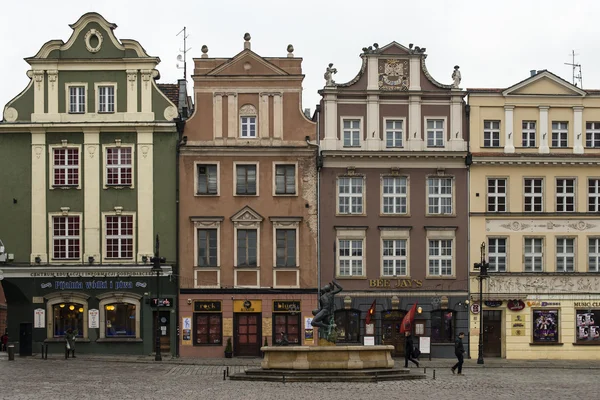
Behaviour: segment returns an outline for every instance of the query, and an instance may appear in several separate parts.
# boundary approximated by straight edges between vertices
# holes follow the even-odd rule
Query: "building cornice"
[[[316,152],[314,148],[291,146],[278,146],[274,147],[262,146],[251,147],[237,146],[212,146],[208,147],[198,146],[194,146],[190,147],[188,141],[188,145],[180,147],[180,156],[195,156],[200,155],[204,156],[245,157],[274,156],[302,156],[304,157],[315,156]]]
[[[144,127],[153,128],[153,132],[171,132],[176,130],[176,126],[174,122],[116,122],[97,122],[49,123],[33,123],[27,122],[25,123],[0,123],[0,133],[30,132],[32,129],[43,130],[50,132],[60,131],[61,132],[80,132],[92,128],[97,128],[102,132],[120,132],[124,131],[131,132],[135,132],[137,128]]]

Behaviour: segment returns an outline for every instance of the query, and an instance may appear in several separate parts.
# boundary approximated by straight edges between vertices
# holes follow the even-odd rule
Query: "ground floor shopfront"
[[[266,342],[270,345],[284,345],[286,341],[290,345],[313,345],[317,344],[316,332],[310,324],[313,316],[312,311],[317,308],[317,289],[307,290],[296,289],[286,290],[233,290],[218,289],[212,290],[182,289],[179,300],[180,307],[179,312],[181,330],[180,341],[180,357],[224,357],[228,339],[232,341],[233,357],[260,357],[260,349]]]
[[[125,354],[150,354],[154,352],[156,334],[160,336],[161,353],[176,353],[176,299],[177,287],[170,267],[163,266],[159,279],[159,291],[157,296],[157,274],[147,265],[136,266],[116,266],[22,267],[2,266],[4,278],[1,282],[5,292],[8,306],[7,319],[9,342],[15,345],[16,351],[24,356],[39,352],[43,344],[48,344],[48,352],[65,352],[65,333],[70,329],[76,333],[76,352],[82,353]],[[157,305],[161,306],[157,317]]]
[[[484,287],[484,300],[482,309],[478,303],[478,295],[472,293],[472,304],[470,320],[471,346],[470,357],[478,358],[478,342],[483,318],[483,357],[504,357],[508,359],[555,359],[600,360],[600,290],[600,277],[580,275],[573,276],[492,276]]]

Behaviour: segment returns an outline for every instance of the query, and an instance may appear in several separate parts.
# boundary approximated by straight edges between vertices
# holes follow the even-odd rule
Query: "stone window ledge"
[[[98,343],[142,343],[144,339],[138,338],[102,338],[95,341]]]
[[[44,340],[44,343],[63,343],[67,340],[64,337],[62,338],[48,338]],[[76,338],[75,343],[90,343],[90,340],[86,338]]]

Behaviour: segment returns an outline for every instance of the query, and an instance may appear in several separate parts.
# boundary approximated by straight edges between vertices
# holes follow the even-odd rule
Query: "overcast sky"
[[[509,0],[495,1],[477,0],[379,1],[333,0],[326,1],[256,0],[251,1],[231,0],[206,1],[202,0],[31,0],[27,1],[3,1],[0,17],[0,46],[2,53],[0,64],[0,109],[26,87],[28,64],[22,59],[35,55],[44,43],[53,39],[67,41],[73,31],[68,27],[86,12],[96,11],[119,27],[114,31],[118,39],[137,39],[150,55],[160,57],[159,69],[162,83],[174,82],[182,76],[184,71],[177,69],[177,56],[183,47],[181,36],[175,36],[183,27],[187,26],[189,54],[188,73],[193,71],[192,57],[200,57],[202,45],[207,44],[210,57],[232,57],[243,49],[243,34],[248,31],[252,37],[252,50],[263,56],[286,56],[286,46],[293,43],[295,57],[303,57],[304,85],[303,108],[314,108],[320,99],[317,90],[324,86],[323,74],[328,63],[333,62],[338,71],[335,80],[342,83],[351,80],[359,71],[361,49],[376,42],[382,46],[394,40],[404,45],[411,43],[428,49],[427,67],[434,78],[442,83],[450,83],[454,64],[461,65],[462,87],[507,87],[527,77],[530,69],[548,69],[571,82],[572,68],[563,64],[571,61],[570,52],[575,49],[577,63],[582,64],[583,88],[600,88],[600,0],[559,1]]]

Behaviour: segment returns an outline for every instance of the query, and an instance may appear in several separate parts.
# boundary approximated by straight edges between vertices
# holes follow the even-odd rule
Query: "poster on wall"
[[[600,343],[600,310],[576,310],[576,340],[578,343],[585,342]]]
[[[559,340],[559,311],[555,309],[551,310],[533,310],[533,342],[538,343],[557,343]]]
[[[34,310],[34,328],[44,328],[45,326],[45,310],[41,308],[38,308]]]
[[[304,340],[305,344],[313,344],[314,340],[314,330],[312,329],[305,329],[305,335]]]
[[[88,312],[88,327],[91,329],[99,328],[99,310],[97,309],[89,309]]]
[[[191,332],[191,324],[192,318],[190,317],[182,317],[182,345],[192,345]]]

